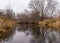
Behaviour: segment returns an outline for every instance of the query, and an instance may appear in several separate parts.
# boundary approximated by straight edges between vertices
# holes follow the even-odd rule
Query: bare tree
[[[9,19],[13,19],[11,20],[15,19],[15,15],[14,11],[10,8],[8,8],[6,9],[6,13],[5,16]]]
[[[34,11],[39,12],[39,14],[36,15],[39,15],[40,13],[41,18],[41,21],[45,19],[44,18],[48,15],[51,15],[51,18],[54,11],[56,8],[55,8],[57,3],[56,0],[31,0],[29,4],[30,8],[32,8],[32,10],[36,10]]]

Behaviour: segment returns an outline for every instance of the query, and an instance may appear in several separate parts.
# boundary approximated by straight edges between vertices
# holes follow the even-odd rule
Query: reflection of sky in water
[[[48,29],[40,28],[40,27],[38,27],[37,25],[30,25],[29,27],[28,25],[21,25],[21,26],[17,26],[17,27],[15,27],[16,29],[14,29],[14,32],[12,32],[13,34],[12,36],[9,37],[8,41],[4,40],[0,42],[0,43],[40,43],[41,42],[41,43],[50,43],[50,42],[53,43],[54,42],[54,43],[60,43],[60,31],[53,30],[51,28],[47,30]],[[42,30],[44,31],[42,32]],[[44,29],[44,30],[43,29]],[[44,34],[44,35],[43,35]]]
[[[12,40],[10,42],[10,40],[7,42],[5,43],[30,43],[30,41],[31,35],[26,36],[24,32],[17,32],[17,30],[15,35],[14,35]]]

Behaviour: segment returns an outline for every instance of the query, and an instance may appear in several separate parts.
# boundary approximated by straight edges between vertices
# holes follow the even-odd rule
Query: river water
[[[0,38],[0,43],[60,43],[60,31],[49,28],[49,29],[44,28],[37,26],[39,25],[29,24],[31,25],[27,24],[23,24],[19,25],[10,29],[12,31],[10,31],[6,33],[2,33],[2,36]],[[0,32],[0,34],[1,34],[1,33]]]

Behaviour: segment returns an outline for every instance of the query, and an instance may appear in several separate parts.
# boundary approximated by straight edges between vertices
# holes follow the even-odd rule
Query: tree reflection
[[[60,31],[55,30],[50,28],[48,29],[41,27],[37,26],[39,25],[31,24],[21,24],[19,25],[14,28],[6,28],[6,31],[8,32],[0,32],[1,36],[0,34],[0,41],[3,42],[10,40],[12,40],[13,36],[13,33],[14,35],[16,31],[19,32],[24,32],[26,36],[26,37],[30,35],[31,35],[30,42],[31,43],[59,43],[60,41]]]
[[[28,24],[25,24],[25,25],[20,25],[20,26],[18,26],[19,28],[17,29],[19,31],[25,32],[26,35],[27,37],[28,35],[32,35],[32,37],[30,41],[30,43],[56,43],[58,38],[56,37],[59,36],[59,31],[56,31],[57,30],[51,29],[51,28],[47,29],[41,27],[38,27],[38,25],[34,25],[34,24],[28,25]],[[58,34],[57,33],[58,33]],[[57,34],[57,35],[56,35]]]
[[[6,27],[8,28],[3,28],[7,31],[6,32],[0,31],[0,42],[3,43],[6,41],[11,40],[13,36],[14,32],[15,34],[15,29],[13,28]]]

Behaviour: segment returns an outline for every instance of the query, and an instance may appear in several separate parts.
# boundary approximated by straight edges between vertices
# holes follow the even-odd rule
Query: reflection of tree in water
[[[28,34],[32,35],[32,37],[30,41],[30,43],[59,43],[58,38],[60,40],[58,37],[59,37],[60,32],[58,31],[56,31],[52,29],[47,29],[49,30],[42,28],[38,27],[38,26],[33,24],[31,25],[25,25],[27,24],[18,26],[18,29],[16,30],[20,31],[25,32],[26,36],[30,35]],[[57,35],[57,33],[58,33],[58,34]]]
[[[31,35],[30,42],[31,43],[60,43],[60,31],[56,31],[52,29],[47,29],[39,27],[37,26],[39,25],[31,24],[32,25],[26,24],[22,24],[17,26],[14,28],[6,28],[6,31],[8,32],[0,32],[0,41],[1,43],[9,40],[9,41],[12,40],[13,34],[16,32],[14,31],[24,32],[26,36],[27,36]],[[16,29],[15,30],[15,28],[16,28]]]
[[[3,28],[7,31],[6,32],[0,31],[0,42],[3,43],[5,42],[3,41],[7,41],[12,39],[14,32],[15,34],[15,29],[13,28]]]
[[[18,29],[16,30],[21,31],[26,33],[26,36],[28,36],[29,34],[33,36],[31,40],[31,43],[40,43],[40,40],[43,41],[40,39],[42,37],[41,35],[43,35],[43,34],[41,34],[41,32],[40,32],[40,27],[38,27],[38,25],[31,24],[31,25],[26,25],[26,24],[25,25],[20,25],[20,26],[18,26]],[[40,36],[41,36],[41,37]],[[37,41],[37,42],[36,42]]]

